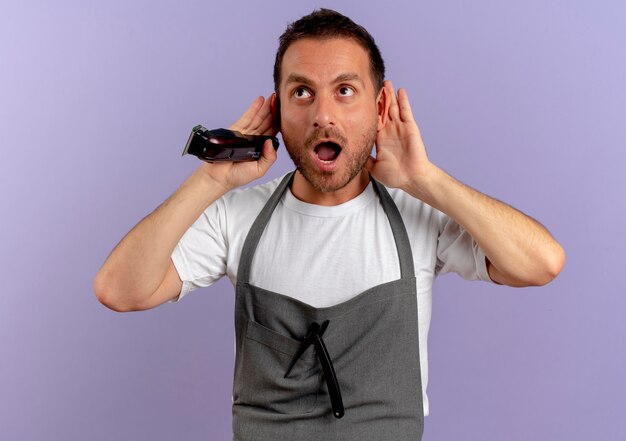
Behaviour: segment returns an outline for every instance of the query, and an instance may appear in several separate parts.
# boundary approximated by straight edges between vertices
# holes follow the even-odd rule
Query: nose
[[[313,107],[313,124],[315,128],[324,128],[330,126],[334,126],[336,121],[335,122],[336,114],[335,103],[332,97],[327,97],[323,95],[318,95],[315,100]]]

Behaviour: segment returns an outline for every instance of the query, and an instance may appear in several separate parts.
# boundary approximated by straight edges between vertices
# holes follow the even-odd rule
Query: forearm
[[[510,206],[487,196],[459,182],[439,168],[433,165],[428,170],[428,179],[422,179],[420,184],[414,182],[406,189],[409,193],[448,215],[463,227],[474,238],[493,266],[489,273],[495,281],[514,286],[542,285],[552,280],[560,271],[563,265],[565,256],[562,248],[541,224]]]
[[[564,263],[565,256],[563,250],[546,229],[537,222],[512,207],[480,193],[460,183],[429,161],[419,129],[413,117],[408,97],[404,89],[399,89],[397,97],[390,81],[385,81],[382,97],[388,106],[377,135],[376,146],[376,159],[370,158],[366,165],[373,177],[390,187],[399,188],[450,216],[472,236],[489,260],[489,274],[495,282],[514,286],[543,285],[558,275]]]
[[[208,206],[226,192],[225,188],[214,183],[199,167],[183,184],[177,191],[154,211],[137,224],[121,241],[111,253],[98,273],[94,283],[96,294],[102,303],[112,305],[139,305],[151,296],[159,287],[170,264],[171,253],[186,231]]]
[[[115,310],[137,310],[152,307],[174,296],[180,285],[180,281],[171,262],[171,253],[184,234],[208,206],[230,190],[247,184],[263,176],[275,161],[277,156],[270,139],[264,144],[262,157],[257,161],[203,163],[183,184],[175,193],[153,212],[136,225],[113,250],[98,273],[94,282],[94,289],[99,301]],[[229,128],[247,134],[276,135],[271,107],[274,100],[258,97],[238,120]]]

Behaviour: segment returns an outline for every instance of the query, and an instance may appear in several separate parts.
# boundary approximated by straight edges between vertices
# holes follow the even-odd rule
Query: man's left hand
[[[389,103],[388,111],[383,120],[383,127],[378,132],[376,142],[376,158],[370,157],[365,166],[375,179],[387,186],[406,190],[417,185],[427,179],[435,166],[428,159],[419,129],[414,119],[406,90],[401,87],[396,95],[391,81],[387,80],[384,83],[384,93]]]

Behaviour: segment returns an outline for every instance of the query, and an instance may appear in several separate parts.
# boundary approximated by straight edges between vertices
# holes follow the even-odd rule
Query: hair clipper
[[[182,155],[189,154],[196,156],[201,159],[208,162],[222,162],[231,161],[236,162],[257,160],[261,157],[263,146],[266,140],[271,139],[274,149],[277,150],[279,146],[279,142],[277,138],[273,136],[257,135],[245,135],[237,131],[222,128],[209,130],[201,125],[198,125],[193,128],[183,152]]]

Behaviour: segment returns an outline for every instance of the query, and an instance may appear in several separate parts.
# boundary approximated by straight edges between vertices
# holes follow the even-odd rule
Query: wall
[[[230,394],[233,358],[233,289],[225,280],[178,303],[139,313],[117,314],[98,304],[91,289],[94,275],[114,245],[137,222],[173,192],[199,163],[194,157],[179,157],[191,127],[199,122],[214,127],[230,125],[255,97],[272,91],[271,70],[278,37],[287,23],[321,5],[312,1],[292,2],[94,2],[71,0],[60,2],[6,2],[0,5],[0,193],[1,208],[0,387],[0,438],[4,440],[183,440],[230,439]],[[626,57],[624,52],[626,7],[620,1],[453,1],[364,3],[337,1],[327,4],[366,26],[376,37],[395,85],[407,88],[430,158],[458,179],[541,220],[564,246],[569,257],[560,278],[544,288],[512,289],[445,276],[436,283],[430,345],[430,411],[424,440],[625,440],[624,407],[625,383],[623,266],[624,262],[626,124]],[[279,161],[265,179],[279,176],[292,167],[283,146]]]

